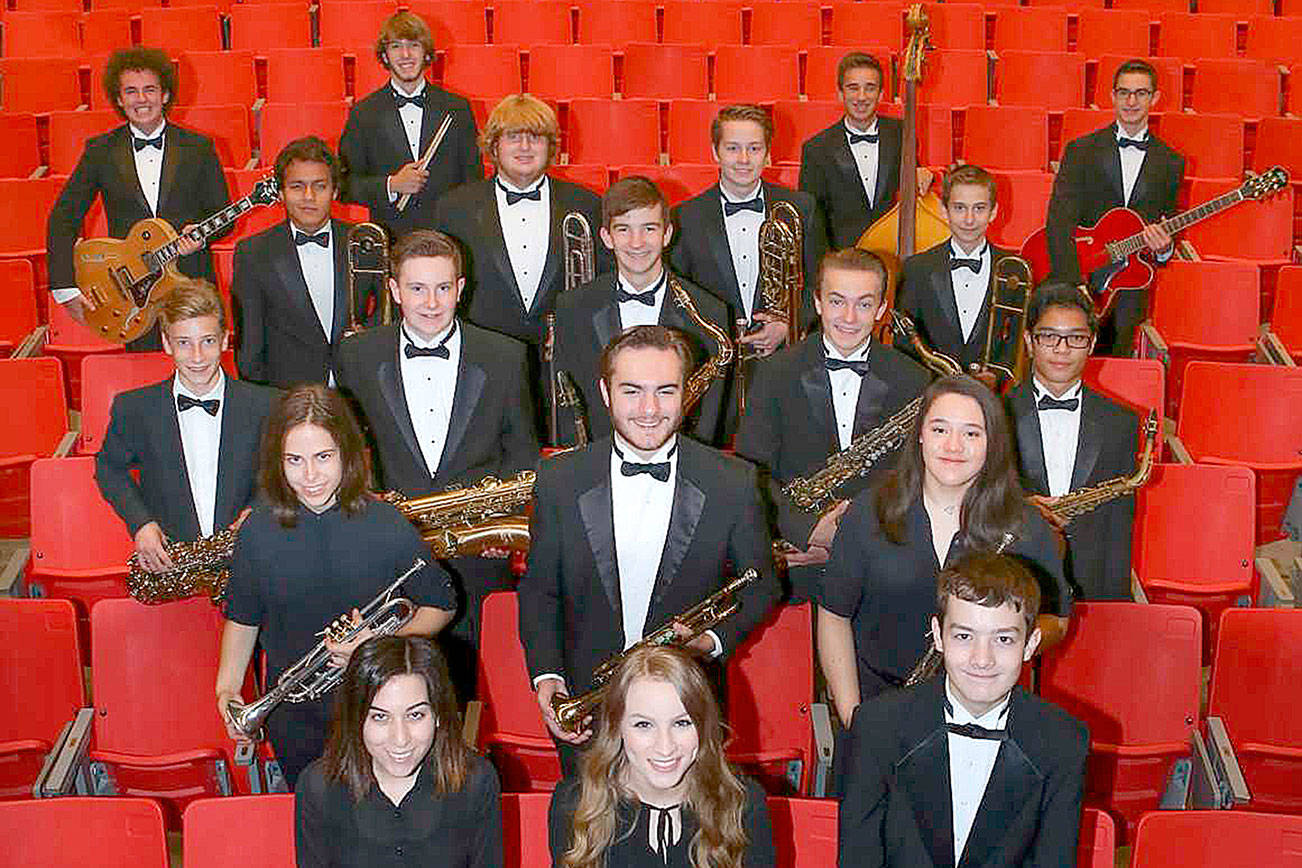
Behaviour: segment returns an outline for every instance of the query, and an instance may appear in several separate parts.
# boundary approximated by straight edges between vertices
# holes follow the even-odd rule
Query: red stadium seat
[[[189,804],[183,814],[183,861],[188,868],[226,868],[247,859],[250,852],[256,852],[258,861],[266,865],[293,865],[295,860],[295,802],[293,794],[273,794],[268,795],[197,799]]]
[[[519,47],[496,44],[492,45],[458,45],[448,47],[444,53],[443,84],[447,89],[466,95],[490,98],[496,100],[505,94],[516,93],[521,90],[521,72]]]
[[[843,108],[840,102],[828,100],[812,101],[782,101],[775,104],[773,114],[775,129],[771,155],[775,162],[800,162],[803,145],[808,139],[835,123],[843,116]],[[672,135],[673,105],[670,113],[671,125],[671,156],[672,152]]]
[[[1128,406],[1142,414],[1155,409],[1161,414],[1164,408],[1164,369],[1160,362],[1150,359],[1140,359],[1093,356],[1087,359],[1083,375],[1084,382],[1110,399]]]
[[[611,98],[615,90],[613,56],[608,45],[533,45],[528,52],[528,73],[527,90],[535,95],[560,99]]]
[[[1244,128],[1242,119],[1235,115],[1189,114],[1172,111],[1157,116],[1156,134],[1186,159],[1185,176],[1201,178],[1241,178],[1244,170]]]
[[[171,47],[172,52],[183,47],[189,50],[219,50],[223,49],[220,15],[216,6],[188,6],[184,7],[142,10],[140,20],[142,45]]]
[[[1211,219],[1195,224],[1184,232],[1184,236],[1204,258],[1245,260],[1263,264],[1285,264],[1291,261],[1293,235],[1294,195],[1291,187],[1264,199],[1239,205],[1221,213]],[[1195,179],[1190,180],[1187,201],[1192,204],[1201,204],[1238,187],[1239,181]]]
[[[0,717],[0,800],[27,798],[47,754],[59,736],[61,729],[86,702],[81,653],[75,608],[68,600],[0,598],[0,633],[15,640],[0,645],[0,706],[11,710]],[[39,689],[30,689],[39,676]]]
[[[5,147],[0,154],[0,177],[11,178],[28,178],[42,163],[40,152],[36,116],[29,114],[0,114],[0,140],[5,141]]]
[[[1279,0],[1278,4],[1278,10],[1280,15],[1286,17],[1302,17],[1302,0]]]
[[[996,12],[993,48],[999,52],[1010,50],[1033,50],[1063,52],[1068,49],[1068,23],[1066,10],[1062,8],[1044,7],[1016,7],[1002,8]]]
[[[706,164],[715,161],[711,137],[711,124],[722,104],[712,100],[683,99],[670,101],[668,109],[668,152],[671,163],[695,163]],[[792,103],[800,106],[805,103]]]
[[[1302,114],[1302,88],[1297,89],[1290,89],[1288,93],[1287,106],[1287,110],[1289,114],[1295,117]]]
[[[1160,56],[1175,57],[1190,61],[1206,58],[1223,58],[1234,57],[1237,52],[1237,27],[1236,16],[1207,14],[1201,11],[1196,14],[1185,12],[1166,12],[1161,15],[1159,21],[1159,52]]]
[[[1241,21],[1247,13],[1268,15],[1273,14],[1275,7],[1275,0],[1197,0],[1197,9],[1199,13],[1223,14],[1233,14]]]
[[[90,356],[81,361],[82,402],[81,430],[77,445],[77,452],[84,455],[95,455],[101,447],[110,421],[112,403],[115,397],[122,392],[159,382],[172,376],[175,365],[171,356],[161,351],[146,353],[121,353]]]
[[[989,230],[991,240],[998,245],[1011,249],[1019,249],[1024,240],[1044,225],[1045,215],[1053,183],[1053,175],[1046,172],[995,172],[999,209],[998,213]]]
[[[774,183],[792,189],[798,189],[800,167],[799,163],[781,163],[767,166],[762,171],[763,179],[770,183]]]
[[[83,103],[79,72],[80,61],[70,58],[0,58],[0,109],[5,113],[38,113],[75,108]]]
[[[839,88],[837,80],[838,64],[849,50],[844,46],[815,46],[807,49],[803,90],[810,100],[839,100]],[[854,49],[863,51],[878,59],[886,72],[885,91],[883,99],[889,97],[892,50],[883,45],[867,45]]]
[[[577,4],[578,14],[578,42],[582,44],[601,45],[621,45],[631,42],[655,42],[657,38],[656,6],[652,3],[632,2],[607,2],[603,0],[582,0]]]
[[[815,4],[782,2],[782,0],[756,0],[748,4],[750,10],[748,44],[756,45],[803,46],[819,46],[822,42],[821,8]]]
[[[83,12],[84,4],[78,0],[18,0],[12,4],[6,4],[6,8],[12,8],[18,11],[26,12],[47,11],[66,11]]]
[[[1154,107],[1157,111],[1177,112],[1184,107],[1184,64],[1179,58],[1145,57],[1146,61],[1152,65],[1157,73],[1160,95]],[[1112,93],[1113,81],[1116,71],[1120,65],[1133,56],[1105,54],[1097,57],[1097,73],[1093,103],[1105,108],[1113,105]]]
[[[137,13],[144,8],[157,8],[163,5],[162,0],[91,0],[91,9],[125,9],[133,13]],[[41,3],[47,0],[40,0]],[[185,5],[179,3],[176,5]]]
[[[983,6],[975,3],[933,4],[926,9],[930,24],[931,43],[947,51],[953,50],[976,49],[983,50],[987,48],[985,19]]]
[[[799,798],[770,796],[767,801],[773,833],[773,841],[779,864],[789,868],[824,868],[837,863],[839,814],[837,801],[832,799]]]
[[[581,163],[657,162],[660,153],[659,108],[654,100],[635,100],[583,99],[571,101],[569,108],[568,137],[567,149],[572,162]],[[619,136],[611,135],[611,130],[619,130]]]
[[[1228,868],[1232,866],[1266,866],[1295,868],[1299,863],[1297,840],[1302,834],[1302,817],[1257,813],[1214,811],[1163,811],[1149,814],[1140,821],[1130,864],[1131,868],[1164,868],[1175,864],[1185,868]]]
[[[722,44],[739,44],[742,40],[742,28],[741,3],[716,0],[666,0],[663,4],[662,39],[666,45],[705,45],[711,47]]]
[[[773,45],[751,46],[730,45],[717,47],[715,53],[714,93],[720,102],[770,102],[782,99],[796,99],[799,93],[799,70],[798,51],[795,47]]]
[[[986,104],[989,96],[988,85],[988,61],[986,52],[980,49],[952,50],[941,49],[928,53],[925,73],[918,89],[918,99],[922,102],[957,107]]]
[[[341,101],[322,103],[269,103],[263,106],[260,115],[260,161],[263,166],[271,167],[278,152],[289,142],[306,135],[318,135],[337,151],[340,137],[347,119],[348,105]]]
[[[0,804],[0,828],[6,829],[6,848],[10,853],[21,856],[21,864],[51,866],[97,865],[102,866],[133,866],[137,868],[168,868],[168,852],[162,812],[157,803],[147,798],[68,797]]]
[[[1276,285],[1271,317],[1269,321],[1271,330],[1280,340],[1296,362],[1302,363],[1302,266],[1284,266],[1279,270]]]
[[[1083,9],[1078,12],[1078,22],[1075,51],[1085,57],[1094,57],[1104,54],[1122,54],[1132,57],[1147,57],[1150,52],[1150,30],[1151,16],[1148,12],[1137,9]]]
[[[14,257],[34,258],[44,256],[46,225],[49,214],[67,179],[43,177],[35,179],[0,179],[0,202],[6,203],[0,211],[0,259]]]
[[[1048,170],[1048,113],[1043,108],[972,105],[964,111],[963,146],[963,161],[991,170],[1025,170],[1041,172]]]
[[[1253,160],[1253,168],[1258,172],[1275,165],[1294,167],[1302,166],[1302,118],[1263,118],[1258,124]],[[1294,178],[1292,183],[1297,184],[1302,179]]]
[[[1221,616],[1220,633],[1216,646],[1209,691],[1208,716],[1220,716],[1227,728],[1251,795],[1249,810],[1302,814],[1302,765],[1297,746],[1302,743],[1302,730],[1296,715],[1286,712],[1302,673],[1302,612],[1278,609],[1229,609]]]
[[[1280,73],[1275,65],[1263,61],[1246,59],[1199,59],[1194,62],[1194,81],[1191,106],[1195,112],[1235,114],[1248,118],[1274,117],[1280,114],[1280,96],[1281,90]]]
[[[1121,815],[1130,830],[1144,811],[1156,809],[1171,764],[1189,753],[1189,740],[1198,720],[1201,673],[1201,622],[1198,613],[1189,607],[1098,602],[1076,604],[1066,639],[1042,657],[1040,695],[1085,723],[1090,729],[1091,749],[1087,765],[1085,803]]]
[[[491,0],[491,31],[493,43],[498,44],[527,46],[534,44],[569,44],[573,42],[572,24],[569,3],[561,0]]]
[[[359,62],[363,56],[369,59],[374,57],[374,44],[383,24],[398,8],[398,4],[389,0],[337,0],[330,2],[321,3],[318,12],[318,42],[319,46],[338,47],[357,52]]]
[[[1298,368],[1192,361],[1185,370],[1177,432],[1193,459],[1200,463],[1242,465],[1254,469],[1257,479],[1257,542],[1264,543],[1282,538],[1281,520],[1295,481],[1302,471],[1302,417],[1296,412],[1302,397],[1302,371]]]
[[[1078,846],[1077,865],[1081,868],[1115,868],[1116,856],[1116,826],[1110,815],[1103,811],[1093,808],[1083,808],[1082,813],[1082,822]]]
[[[635,175],[645,176],[660,187],[672,207],[696,195],[717,182],[718,178],[718,170],[715,164],[700,164],[681,163],[668,166],[652,164],[619,166],[616,171],[617,179]]]
[[[1112,0],[1111,7],[1116,9],[1137,10],[1142,10],[1154,15],[1164,12],[1190,12],[1190,0]]]
[[[517,868],[550,868],[552,861],[548,837],[548,813],[551,797],[550,793],[504,793],[501,798],[503,842],[505,864]]]
[[[79,14],[71,11],[43,11],[39,12],[6,12],[3,19],[3,56],[9,58],[27,58],[68,56],[69,47],[80,45],[79,24]]]
[[[554,177],[579,185],[599,195],[605,191],[610,182],[610,171],[606,165],[585,165],[570,164],[566,165],[552,165],[547,172]]]
[[[243,104],[179,107],[171,116],[177,123],[202,133],[212,139],[222,165],[238,168],[248,165],[252,154],[250,135],[250,117],[248,108]]]
[[[177,65],[178,79],[176,105],[212,105],[239,104],[251,107],[258,95],[254,55],[253,51],[186,51],[179,56]]]
[[[946,105],[924,105],[918,107],[919,166],[946,167],[954,161],[953,111]],[[880,110],[881,114],[897,118],[902,116],[902,106],[898,104],[883,104]]]
[[[33,461],[53,455],[71,445],[65,441],[69,432],[66,395],[61,367],[56,359],[48,358],[0,359],[0,397],[5,405],[22,413],[22,423],[0,426],[0,537],[27,537],[29,525],[29,469]]]
[[[264,52],[267,60],[267,81],[266,92],[268,101],[280,103],[328,103],[345,100],[345,90],[343,49],[335,47],[319,48],[280,48]]]
[[[110,110],[92,111],[62,111],[48,113],[49,146],[49,170],[52,175],[67,175],[73,171],[81,157],[88,139],[114,129],[122,124],[121,116]]]
[[[1133,563],[1135,572],[1151,603],[1191,605],[1203,613],[1204,660],[1210,661],[1220,614],[1227,608],[1251,603],[1256,598],[1257,582],[1253,566],[1255,507],[1255,478],[1250,468],[1229,466],[1158,464],[1149,482],[1137,493]]]
[[[1041,51],[1006,51],[1000,53],[996,66],[996,80],[995,95],[1001,105],[1038,106],[1053,110],[1085,106],[1085,78],[1084,61],[1077,56],[1065,53]]]
[[[624,52],[622,91],[625,98],[641,97],[670,100],[685,98],[706,98],[708,89],[707,57],[704,45],[671,44],[661,45],[634,43],[626,46]]]
[[[503,792],[543,792],[552,790],[560,779],[559,757],[544,724],[529,681],[527,665],[518,632],[518,606],[515,592],[494,592],[483,600],[478,671],[478,685],[483,706],[477,747],[492,759],[501,779]]]
[[[402,4],[424,19],[431,29],[436,46],[461,45],[473,44],[480,45],[487,43],[487,14],[483,3],[478,0],[416,0]]]
[[[40,335],[35,332],[40,326],[36,300],[33,270],[31,263],[24,259],[0,260],[0,352],[7,356],[15,349],[25,344],[39,347]]]
[[[308,48],[312,46],[311,21],[308,5],[300,2],[276,2],[272,3],[239,3],[231,6],[229,15],[230,21],[230,47],[234,50],[250,50],[259,51],[284,48]]]
[[[1089,109],[1069,108],[1062,112],[1062,123],[1055,149],[1052,153],[1052,159],[1057,160],[1061,158],[1062,151],[1070,141],[1108,125],[1115,123],[1115,112],[1111,109]]]
[[[110,53],[118,48],[131,44],[132,17],[129,11],[124,9],[104,9],[89,12],[82,16],[82,36],[81,40],[82,52],[86,55],[100,55]]]
[[[62,365],[67,386],[70,409],[79,410],[81,405],[81,360],[91,354],[123,353],[123,346],[104,340],[84,325],[73,319],[62,304],[51,303],[48,310],[49,330],[43,352],[47,355],[59,359]]]
[[[1302,17],[1284,18],[1266,14],[1252,16],[1249,20],[1246,44],[1246,57],[1283,64],[1295,63],[1298,47],[1302,42]]]
[[[905,24],[904,19],[904,6],[889,2],[875,3],[845,2],[838,0],[830,4],[832,16],[830,45],[845,46],[842,51],[856,50],[863,45],[886,45],[893,51],[899,51],[904,45]],[[884,57],[877,57],[886,66]]]

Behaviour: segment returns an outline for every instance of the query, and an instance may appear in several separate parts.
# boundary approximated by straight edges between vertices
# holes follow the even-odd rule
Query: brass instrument
[[[563,283],[561,291],[573,290],[593,280],[595,275],[595,255],[592,231],[587,219],[581,212],[572,211],[565,214],[561,222],[561,230],[563,249]],[[562,402],[561,388],[557,378],[559,373],[555,367],[555,313],[553,309],[545,314],[546,336],[543,351],[549,379],[549,434],[552,445],[559,445],[559,407]],[[576,411],[576,427],[580,424]]]
[[[174,564],[172,569],[162,572],[151,572],[140,566],[137,553],[133,553],[128,560],[129,570],[126,580],[128,594],[139,602],[152,605],[176,601],[200,594],[208,595],[215,605],[221,600],[229,579],[231,561],[238,532],[236,528],[226,527],[207,537],[202,537],[191,542],[168,542],[166,549]]]
[[[575,447],[585,447],[590,441],[590,434],[587,426],[586,413],[581,394],[569,373],[564,370],[557,370],[555,376],[556,399],[560,406],[569,407],[574,415],[576,432]]]
[[[798,209],[787,200],[771,203],[758,232],[759,267],[757,301],[754,313],[762,312],[786,321],[787,329],[786,342],[789,347],[800,339],[800,311],[805,278],[803,266],[803,224]],[[740,338],[761,328],[763,324],[752,317],[751,323],[739,318],[736,323],[739,360],[757,359],[761,354],[751,345],[741,343]],[[736,389],[739,415],[744,415],[746,387],[744,369],[739,366],[736,376]]]
[[[1146,483],[1151,473],[1156,449],[1159,426],[1156,410],[1151,410],[1145,424],[1145,447],[1135,472],[1129,476],[1120,476],[1056,497],[1043,499],[1041,508],[1050,522],[1060,527],[1112,500],[1134,492]]]
[[[358,310],[357,279],[360,274],[375,278],[376,311],[381,325],[390,325],[393,320],[393,304],[387,281],[390,275],[389,260],[389,243],[386,231],[376,223],[364,222],[352,226],[347,235],[347,287],[348,323],[344,332],[345,337],[364,330],[366,326],[363,310]]]
[[[242,733],[256,739],[268,715],[282,701],[297,703],[315,700],[330,692],[343,679],[344,667],[334,665],[325,644],[326,638],[338,644],[351,641],[368,628],[375,636],[393,635],[413,618],[418,608],[411,600],[393,596],[399,586],[426,565],[426,560],[417,557],[410,568],[396,579],[360,611],[360,620],[356,623],[346,615],[339,617],[322,631],[324,638],[303,657],[283,672],[275,685],[256,701],[246,704],[231,700],[227,705],[227,713],[234,727]]]
[[[954,376],[963,374],[962,366],[955,360],[946,355],[928,347],[917,332],[915,324],[909,316],[897,310],[891,310],[891,328],[895,339],[907,342],[913,349],[926,367],[939,376]]]
[[[522,514],[532,499],[536,475],[534,471],[522,471],[509,479],[485,478],[475,485],[408,499],[395,492],[388,492],[381,497],[396,506],[419,531],[436,558],[443,559],[459,555],[476,554],[486,548],[508,548],[527,551],[529,543],[528,519]]]
[[[741,590],[758,578],[757,569],[750,568],[710,596],[655,630],[619,654],[603,662],[594,672],[592,677],[593,687],[587,692],[576,697],[569,697],[558,693],[552,697],[551,708],[561,729],[572,733],[581,731],[584,721],[601,704],[610,681],[629,654],[636,649],[674,644],[685,645],[737,612],[742,605],[738,596]],[[680,639],[674,631],[675,622],[688,629],[689,635]]]
[[[971,374],[986,370],[1003,375],[1015,384],[1019,382],[1025,369],[1026,349],[1023,338],[1028,308],[1034,288],[1034,280],[1029,262],[1019,256],[1005,255],[992,264],[993,283],[988,304],[988,327],[981,362],[971,365]]]
[[[687,383],[682,404],[682,412],[685,416],[704,395],[714,380],[723,378],[735,355],[731,340],[724,330],[701,315],[694,302],[676,277],[670,274],[668,284],[675,301],[688,317],[714,340],[717,351],[691,374]]]

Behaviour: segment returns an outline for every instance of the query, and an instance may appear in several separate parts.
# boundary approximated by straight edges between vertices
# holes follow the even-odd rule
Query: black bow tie
[[[220,400],[216,399],[198,400],[182,393],[176,395],[177,410],[182,412],[194,407],[198,407],[207,412],[210,416],[215,417],[219,411],[220,405]]]
[[[869,364],[867,360],[844,360],[829,357],[825,359],[825,366],[828,371],[832,371],[848,369],[862,377],[869,372]]]
[[[1134,139],[1123,137],[1118,137],[1117,142],[1118,148],[1123,149],[1127,147],[1133,147],[1141,151],[1146,151],[1149,146],[1149,141],[1147,138],[1143,139]]]
[[[1055,398],[1051,395],[1045,394],[1039,398],[1036,405],[1038,410],[1059,410],[1076,411],[1079,406],[1080,398],[1062,399]]]
[[[161,134],[153,138],[143,138],[133,137],[133,142],[134,150],[138,152],[147,147],[152,147],[163,150],[163,135]]]
[[[879,140],[879,134],[875,133],[857,133],[848,131],[848,136],[850,145],[861,143],[877,144]]]
[[[763,199],[758,196],[754,198],[737,202],[724,200],[724,206],[725,216],[732,216],[740,211],[747,210],[762,214],[766,211]]]
[[[326,230],[315,234],[309,234],[296,231],[294,237],[296,246],[302,246],[311,243],[317,244],[323,248],[329,247],[329,234]]]
[[[956,257],[951,255],[951,270],[957,270],[961,268],[968,268],[975,274],[979,274],[982,268],[985,249],[983,248],[981,252],[974,258],[964,258]]]
[[[408,105],[413,105],[422,109],[424,108],[424,91],[413,96],[409,96],[393,91],[397,108],[400,109]]]
[[[670,472],[670,461],[646,463],[642,462],[632,462],[624,459],[623,453],[617,447],[613,447],[616,457],[621,458],[621,474],[626,477],[631,477],[641,474],[647,474],[657,481],[664,482],[668,480]],[[676,442],[669,452],[668,457],[672,457],[676,450]]]
[[[541,201],[541,187],[525,192],[517,192],[509,189],[499,182],[498,185],[505,194],[506,200],[508,206],[513,205],[522,200]]]
[[[974,739],[1003,741],[1008,739],[1007,729],[989,729],[973,723],[959,724],[946,722],[945,727],[949,733]]]
[[[650,290],[639,293],[628,292],[617,285],[615,294],[617,303],[623,303],[632,301],[641,303],[649,307],[656,305],[656,297],[658,286]]]
[[[417,346],[407,334],[407,342],[404,347],[404,354],[407,359],[411,359],[423,357],[432,357],[450,360],[450,351],[446,345],[456,331],[455,325],[448,333],[435,347],[429,348]]]

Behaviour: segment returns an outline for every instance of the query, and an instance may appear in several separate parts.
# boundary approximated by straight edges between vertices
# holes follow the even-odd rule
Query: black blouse
[[[928,645],[931,616],[935,613],[936,580],[941,568],[932,541],[930,520],[920,497],[906,513],[906,543],[898,546],[888,540],[878,524],[872,490],[856,498],[841,522],[819,590],[817,602],[822,607],[853,622],[860,684],[873,683],[867,672],[871,669],[893,683],[905,679]],[[1035,509],[1027,505],[1014,541],[1004,552],[1022,559],[1041,582],[1042,611],[1067,616],[1071,609],[1071,591],[1064,577],[1062,561],[1053,531]],[[954,564],[967,552],[958,535],[947,552],[946,567]]]
[[[346,784],[326,780],[323,760],[314,761],[301,775],[296,786],[296,837],[297,863],[300,868],[394,866],[438,866],[442,868],[503,868],[503,839],[499,783],[495,770],[485,758],[473,756],[462,792],[437,794],[429,770],[422,767],[413,788],[396,807],[374,784],[360,802],[355,802]]]
[[[691,856],[691,842],[700,827],[694,816],[686,807],[681,812],[682,831],[678,841],[669,848],[667,862],[650,848],[648,826],[653,811],[643,809],[639,803],[621,801],[617,807],[618,815],[614,842],[606,853],[605,868],[695,868]],[[743,778],[746,789],[746,803],[743,816],[743,827],[748,843],[743,858],[744,868],[770,868],[777,865],[770,819],[764,791],[753,781]],[[553,865],[559,865],[570,844],[573,814],[578,802],[579,784],[577,778],[569,778],[557,786],[549,806],[549,836]]]
[[[260,629],[259,638],[267,654],[269,674],[272,679],[314,647],[320,641],[315,634],[340,616],[362,608],[411,566],[417,555],[425,559],[427,566],[407,580],[395,593],[420,605],[452,610],[456,605],[450,578],[434,559],[415,528],[390,504],[369,500],[362,511],[350,517],[337,506],[319,514],[300,507],[296,526],[284,529],[267,504],[259,504],[241,527],[236,543],[224,609],[227,619]]]

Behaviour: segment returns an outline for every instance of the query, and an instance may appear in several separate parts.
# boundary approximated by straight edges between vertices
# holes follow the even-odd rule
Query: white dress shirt
[[[182,384],[178,375],[173,377],[173,409],[177,416],[187,477],[202,536],[210,536],[214,530],[221,425],[225,408],[225,374],[219,371],[217,383],[206,395],[195,395]],[[220,403],[215,417],[200,407],[191,407],[183,412],[176,408],[176,396],[183,394],[196,400],[217,399]]]
[[[1079,381],[1061,396],[1061,400],[1077,399],[1076,410],[1057,409],[1037,410],[1049,492],[1050,496],[1060,496],[1070,491],[1078,445],[1082,403],[1082,385]],[[1034,395],[1037,403],[1042,396],[1050,394],[1036,378],[1034,382]]]
[[[755,307],[755,298],[759,275],[759,229],[765,217],[765,213],[748,210],[741,210],[728,217],[725,209],[723,222],[746,320],[751,321]],[[757,198],[764,200],[762,182],[757,182],[753,189],[740,197],[731,196],[720,184],[722,202],[739,202]]]
[[[610,462],[613,522],[621,601],[625,649],[642,639],[670,522],[676,482],[678,458],[677,437],[673,437],[646,460],[634,454],[631,446],[616,432]],[[624,460],[636,463],[670,462],[670,474],[667,481],[661,482],[644,473],[625,477],[620,469]]]
[[[1146,151],[1138,148],[1130,147],[1119,148],[1120,161],[1123,184],[1124,201],[1129,204],[1135,185],[1146,155]],[[1145,140],[1149,138],[1147,125],[1134,135],[1124,132],[1117,124],[1115,128],[1118,140],[1122,137],[1138,140]]]
[[[307,233],[291,221],[291,231],[301,271],[308,289],[310,301],[324,335],[327,344],[331,343],[335,311],[335,276],[332,223],[328,220],[317,233]],[[314,242],[296,244],[299,235],[313,235],[325,232],[327,244],[324,248]],[[327,385],[331,387],[335,385],[334,371],[328,371]]]
[[[861,142],[850,145],[851,154],[854,158],[870,207],[874,205],[874,200],[878,171],[880,147],[879,143]],[[867,130],[856,130],[851,127],[847,119],[844,123],[848,142],[851,133],[862,134],[879,134],[879,125],[876,117]]]
[[[400,330],[399,363],[404,395],[420,449],[431,478],[437,472],[446,443],[459,364],[461,331],[454,320],[452,325],[427,341],[410,333],[404,325]],[[444,343],[451,357],[444,359],[432,356],[408,358],[404,349],[410,343],[423,348],[432,348]]]
[[[498,174],[494,187],[498,216],[509,259],[524,309],[531,309],[539,287],[548,252],[550,240],[550,187],[546,174],[528,188],[519,188]],[[508,205],[506,191],[525,193],[536,189],[540,191],[540,200],[522,199]]]
[[[980,739],[947,733],[953,824],[955,864],[960,861],[997,758],[1002,741],[990,739]],[[1011,694],[980,717],[972,716],[955,696],[946,677],[946,723],[963,724],[971,723],[993,730],[1005,730]]]
[[[398,110],[399,117],[414,161],[419,160],[420,156],[420,137],[423,120],[423,109],[420,105],[412,104],[404,104]],[[390,86],[398,96],[419,96],[424,93],[427,85],[426,81],[423,77],[413,93],[405,94],[390,80]],[[386,177],[386,189],[390,203],[396,202],[400,196],[389,187],[389,182]]]
[[[654,292],[654,304],[649,305],[633,300],[617,303],[621,330],[640,325],[654,325],[659,322],[661,309],[665,301],[667,282],[667,271],[662,263],[660,275],[651,286],[639,290],[633,287],[622,274],[617,274],[617,284],[624,292],[642,295],[649,292]]]
[[[984,242],[976,255],[964,252],[952,238],[950,244],[952,258],[973,259],[978,258],[982,260],[981,270],[976,273],[965,267],[950,270],[952,288],[965,344],[969,340],[976,322],[985,306],[987,291],[990,285],[991,267],[991,251],[988,243]]]
[[[850,369],[826,370],[830,385],[839,445],[841,449],[847,448],[852,440],[858,400],[863,377]],[[866,361],[871,347],[871,340],[866,340],[861,347],[847,355],[842,354],[824,335],[823,342],[826,357],[848,361]]]

